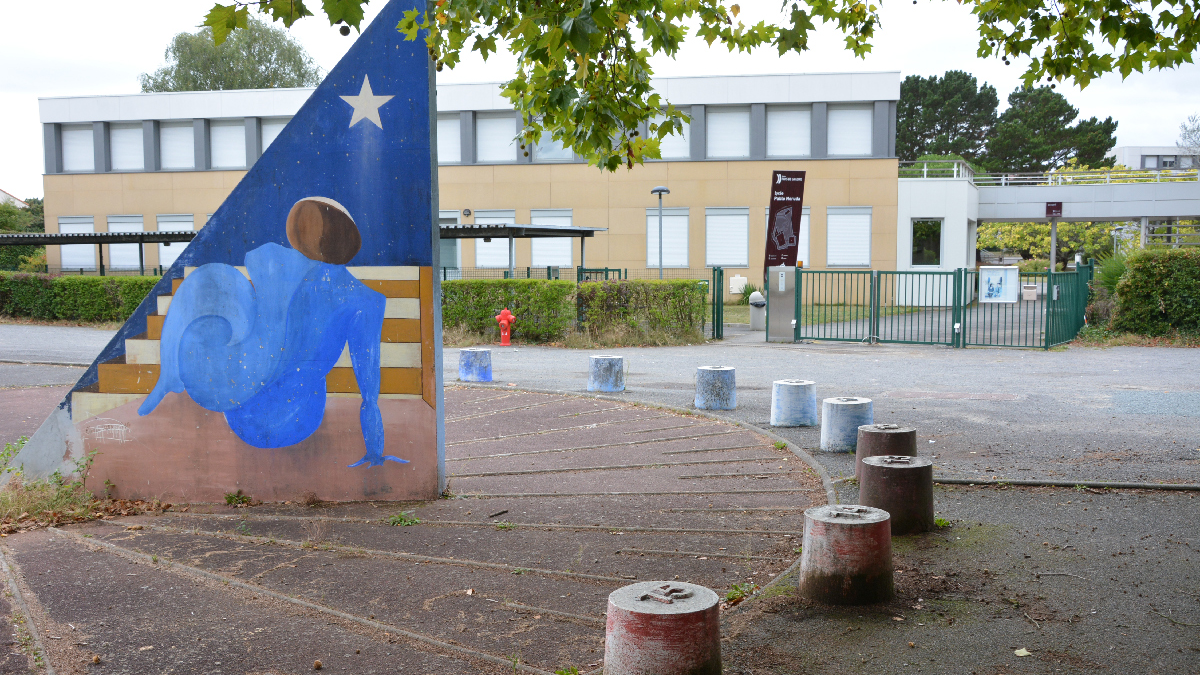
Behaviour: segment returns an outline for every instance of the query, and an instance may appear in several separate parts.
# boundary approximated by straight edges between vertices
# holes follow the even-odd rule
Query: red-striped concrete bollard
[[[716,593],[706,587],[682,582],[653,581],[631,584],[613,592],[609,595],[603,670],[605,675],[718,675],[722,672],[720,649],[719,599]]]
[[[858,427],[858,439],[856,448],[855,477],[861,479],[862,460],[866,457],[885,455],[898,455],[917,456],[915,428],[903,427],[893,424],[870,424]]]
[[[828,505],[806,509],[799,586],[800,594],[809,599],[827,604],[844,605],[868,604],[889,601],[893,595],[893,575],[890,518],[887,512],[876,508],[854,505]]]
[[[864,458],[861,471],[859,503],[884,510],[890,514],[891,534],[898,535],[931,531],[935,525],[932,472],[932,458],[926,457],[898,456],[887,455]]]

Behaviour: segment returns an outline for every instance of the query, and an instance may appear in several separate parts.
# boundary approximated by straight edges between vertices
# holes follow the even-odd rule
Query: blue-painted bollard
[[[736,408],[737,399],[736,394],[735,367],[710,366],[697,367],[695,407],[702,410],[732,410]]]
[[[595,355],[590,357],[590,364],[587,391],[592,392],[601,392],[618,393],[625,391],[625,373],[624,360],[622,356],[608,355]]]
[[[483,348],[464,348],[460,350],[459,363],[459,380],[466,382],[492,382],[492,376],[491,349]]]
[[[857,445],[859,426],[873,424],[873,403],[871,399],[859,397],[837,397],[823,399],[822,412],[820,450],[832,452],[855,452]]]
[[[819,425],[815,384],[812,380],[786,379],[773,382],[770,421],[771,426],[783,427],[814,426]]]

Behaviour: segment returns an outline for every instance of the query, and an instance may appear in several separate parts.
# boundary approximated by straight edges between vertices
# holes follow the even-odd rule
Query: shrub
[[[1126,269],[1126,253],[1116,253],[1102,257],[1096,269],[1095,278],[1096,283],[1107,291],[1109,295],[1115,294],[1116,286]]]
[[[491,336],[499,333],[495,317],[502,309],[507,308],[517,317],[512,326],[512,338],[535,342],[547,342],[561,340],[572,326],[575,318],[573,300],[575,284],[569,281],[516,279],[512,280],[455,280],[442,282],[443,327],[459,329]]]
[[[594,337],[616,330],[630,331],[652,340],[656,334],[701,339],[707,308],[707,288],[694,280],[624,280],[620,281],[587,282],[580,285],[577,292],[580,313],[583,318],[581,329]]]
[[[1126,260],[1126,271],[1116,286],[1117,301],[1112,323],[1113,329],[1154,336],[1164,335],[1174,329],[1184,333],[1200,332],[1200,250],[1182,249],[1147,249],[1130,254]]]
[[[0,314],[44,320],[123,321],[129,317],[158,281],[159,277],[126,277],[70,276],[18,273],[0,273]]]

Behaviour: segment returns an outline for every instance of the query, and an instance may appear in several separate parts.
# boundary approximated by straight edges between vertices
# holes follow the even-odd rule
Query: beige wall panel
[[[853,205],[867,205],[880,206],[887,205],[896,206],[898,198],[897,179],[890,180],[874,178],[868,179],[855,178],[850,180],[848,184],[848,198]]]
[[[528,223],[528,210],[530,206],[541,208],[549,207],[551,200],[551,190],[549,181],[533,181],[529,182],[498,182],[494,184],[492,192],[493,198],[490,206],[486,207],[481,205],[475,208],[525,209],[524,220],[519,220],[522,216],[518,213],[518,222]]]
[[[740,179],[727,181],[728,197],[730,201],[730,206],[744,206],[751,207],[751,223],[753,227],[755,209],[760,211],[769,205],[770,199],[770,187],[766,181]],[[718,204],[708,204],[713,207]]]
[[[669,162],[666,186],[671,187],[672,182],[699,180],[720,180],[728,177],[728,169],[730,162],[718,161],[702,161],[700,162]]]
[[[439,185],[454,184],[466,184],[489,183],[493,180],[493,167],[489,165],[469,166],[445,166],[439,168]]]
[[[94,215],[96,231],[104,231],[107,214],[124,214],[124,201],[122,191],[118,190],[99,190],[89,189],[76,191],[76,208],[83,207],[86,211],[76,214],[59,214],[63,215]]]
[[[611,183],[608,197],[609,206],[616,208],[625,207],[644,208],[657,207],[658,198],[650,192],[654,187],[663,184],[653,180],[643,181],[628,180],[618,183]],[[664,196],[664,207],[678,206],[682,197],[678,193],[685,183],[675,182],[667,186],[671,189],[671,194]]]
[[[175,189],[180,190],[204,188],[224,188],[222,176],[225,172],[215,171],[181,171],[179,172],[167,172],[172,178],[172,184]]]
[[[827,260],[826,251],[827,240],[826,233],[826,212],[823,205],[818,209],[815,203],[810,213],[810,261],[805,261],[805,268],[824,269]]]
[[[853,166],[853,173],[856,178],[872,178],[885,179],[896,183],[898,174],[898,159],[872,159],[845,163]]]
[[[627,234],[611,235],[607,237],[608,266],[624,268],[646,268],[646,236],[643,231],[636,234]],[[603,267],[605,261],[591,255],[593,247],[589,244],[589,266]]]
[[[519,165],[497,165],[494,170],[495,182],[500,183],[549,182],[552,178],[552,170],[554,165],[544,164],[523,164]]]
[[[142,213],[144,218],[144,228],[148,231],[157,230],[157,214],[175,213],[175,193],[170,190],[143,190],[130,197],[128,201],[136,201],[138,205],[136,211]]]
[[[245,175],[247,171],[223,171],[221,173],[223,186],[230,191],[240,182]]]
[[[644,164],[636,165],[631,169],[622,168],[611,174],[609,179],[614,183],[624,183],[630,181],[651,181],[658,185],[664,184],[667,180],[671,162],[648,161]],[[594,167],[588,167],[592,171],[600,171]],[[595,180],[589,176],[584,176],[590,179]]]
[[[850,203],[849,183],[845,180],[837,179],[820,178],[814,179],[808,178],[805,192],[805,204],[811,206],[814,217],[819,206],[823,213],[825,206],[836,205],[858,205]]]
[[[172,184],[173,178],[171,174],[160,172],[147,172],[143,173],[130,173],[122,174],[122,188],[127,191],[160,190],[168,190],[172,188]]]
[[[569,208],[580,210],[591,208],[598,208],[603,209],[609,207],[609,186],[604,183],[573,181],[552,184],[551,191],[550,208]],[[607,225],[600,224],[592,226],[603,227]]]
[[[493,196],[492,184],[488,182],[475,184],[463,183],[439,183],[439,205],[441,209],[454,210],[460,211],[465,208],[482,208],[478,204],[492,204]],[[460,216],[462,222],[467,223],[473,222],[473,215],[471,216]]]

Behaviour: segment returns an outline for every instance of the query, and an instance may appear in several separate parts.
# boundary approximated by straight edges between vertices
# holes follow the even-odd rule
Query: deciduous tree
[[[140,76],[142,92],[161,92],[275,88],[315,86],[321,79],[319,70],[304,49],[284,30],[272,26],[254,17],[248,17],[243,28],[218,44],[214,42],[213,28],[206,27],[195,33],[180,33],[174,37],[165,52],[166,65],[151,73],[144,73]]]

